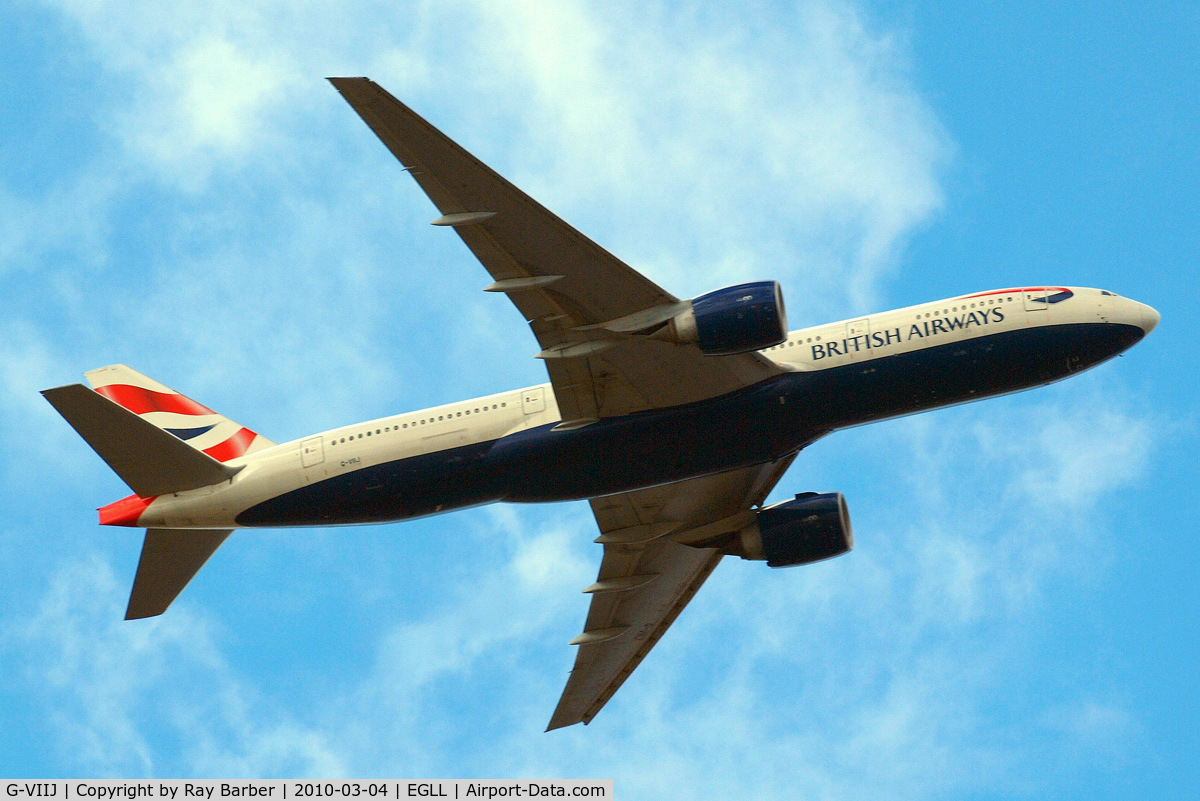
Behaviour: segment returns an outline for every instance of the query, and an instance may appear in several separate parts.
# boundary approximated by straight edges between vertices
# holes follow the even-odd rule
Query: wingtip
[[[165,610],[156,611],[138,610],[134,610],[131,605],[126,611],[124,619],[127,621],[134,620],[138,620],[161,616]]]
[[[586,726],[590,723],[591,719],[590,717],[572,719],[568,718],[561,718],[556,715],[550,721],[545,731],[547,733],[554,730],[570,727],[581,723]]]

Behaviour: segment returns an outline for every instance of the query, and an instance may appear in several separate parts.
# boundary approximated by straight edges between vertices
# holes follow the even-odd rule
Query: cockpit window
[[[1101,295],[1113,297],[1117,297],[1118,296],[1114,293],[1104,290],[1100,290]]]

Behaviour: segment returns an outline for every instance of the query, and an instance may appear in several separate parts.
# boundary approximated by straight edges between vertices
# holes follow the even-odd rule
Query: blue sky
[[[620,798],[1179,798],[1200,790],[1200,647],[1198,637],[1196,301],[1200,14],[1177,3],[963,4],[914,2],[685,3],[481,2],[199,3],[20,1],[0,6],[0,48],[8,78],[0,89],[0,378],[0,433],[5,443],[0,602],[0,773],[6,776],[614,778]],[[371,76],[574,225],[681,297],[760,277],[782,281],[794,327],[995,287],[1048,283],[1103,287],[1156,306],[1162,325],[1125,356],[1052,388],[839,433],[806,450],[774,494],[840,489],[855,517],[856,551],[841,559],[790,571],[729,559],[593,725],[542,733],[568,672],[599,554],[587,505],[496,506],[386,527],[236,533],[162,619],[122,621],[141,533],[98,528],[92,510],[128,492],[36,393],[97,366],[123,361],[280,442],[340,424],[545,381],[532,336],[454,235],[427,225],[437,213],[327,82],[336,74]]]

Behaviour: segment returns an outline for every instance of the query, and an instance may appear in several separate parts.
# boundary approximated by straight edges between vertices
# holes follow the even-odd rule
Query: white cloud
[[[234,775],[334,776],[346,773],[342,759],[330,749],[323,735],[276,715],[257,690],[247,687],[221,656],[221,636],[184,601],[176,603],[168,616],[133,623],[122,620],[127,589],[116,579],[109,564],[96,555],[65,564],[53,578],[33,618],[7,633],[4,651],[20,650],[26,657],[26,680],[45,692],[62,740],[62,751],[79,770],[98,776],[194,775],[216,777]]]
[[[1123,767],[1131,761],[1145,735],[1143,725],[1128,708],[1127,700],[1114,693],[1115,697],[1103,698],[1085,697],[1071,700],[1047,710],[1040,721],[1056,741],[1055,745],[1060,758],[1076,763],[1102,760],[1106,769],[1112,771]]]
[[[821,289],[811,295],[859,308],[878,299],[878,282],[890,272],[906,237],[942,205],[938,176],[949,154],[949,140],[908,80],[903,39],[869,29],[852,6],[818,1],[744,20],[740,9],[714,9],[704,16],[668,5],[564,3],[424,3],[405,8],[404,24],[368,4],[332,14],[322,6],[297,16],[265,3],[217,4],[169,15],[153,4],[63,3],[58,6],[92,43],[101,61],[137,89],[121,93],[118,130],[132,157],[146,162],[164,180],[195,191],[213,171],[261,167],[260,158],[296,145],[296,127],[315,112],[349,114],[322,101],[316,77],[343,63],[348,73],[368,72],[401,95],[416,91],[454,109],[450,134],[470,145],[480,125],[505,148],[481,154],[568,218],[599,225],[588,232],[680,292],[693,294],[749,276],[775,275]],[[362,16],[380,17],[364,28]]]
[[[773,13],[778,30],[753,29],[753,37],[739,25],[740,9],[712,10],[705,25],[696,24],[693,11],[660,6],[598,7],[583,3],[482,5],[490,35],[472,64],[506,64],[506,78],[523,77],[529,95],[518,95],[520,118],[537,120],[512,146],[529,190],[564,210],[597,207],[617,220],[611,246],[668,285],[693,294],[750,275],[770,274],[821,286],[816,295],[858,308],[878,300],[878,282],[890,272],[904,239],[942,206],[938,175],[949,155],[949,143],[929,109],[906,82],[906,53],[897,38],[869,31],[853,8],[820,1]]]
[[[211,158],[227,160],[263,150],[267,133],[262,119],[269,111],[270,101],[280,102],[281,90],[296,72],[290,64],[273,62],[270,56],[255,58],[248,54],[255,50],[240,48],[225,38],[209,36],[186,42],[179,51],[171,54],[171,61],[145,76],[146,84],[133,109],[120,116],[119,127],[124,140],[160,171],[186,187],[197,188],[207,177],[206,168]],[[205,159],[206,150],[214,155]]]

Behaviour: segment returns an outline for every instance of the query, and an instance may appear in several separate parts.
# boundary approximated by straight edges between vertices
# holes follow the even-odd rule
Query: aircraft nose
[[[1139,303],[1140,319],[1140,326],[1143,330],[1145,336],[1155,329],[1161,318],[1159,312],[1148,305]]]

